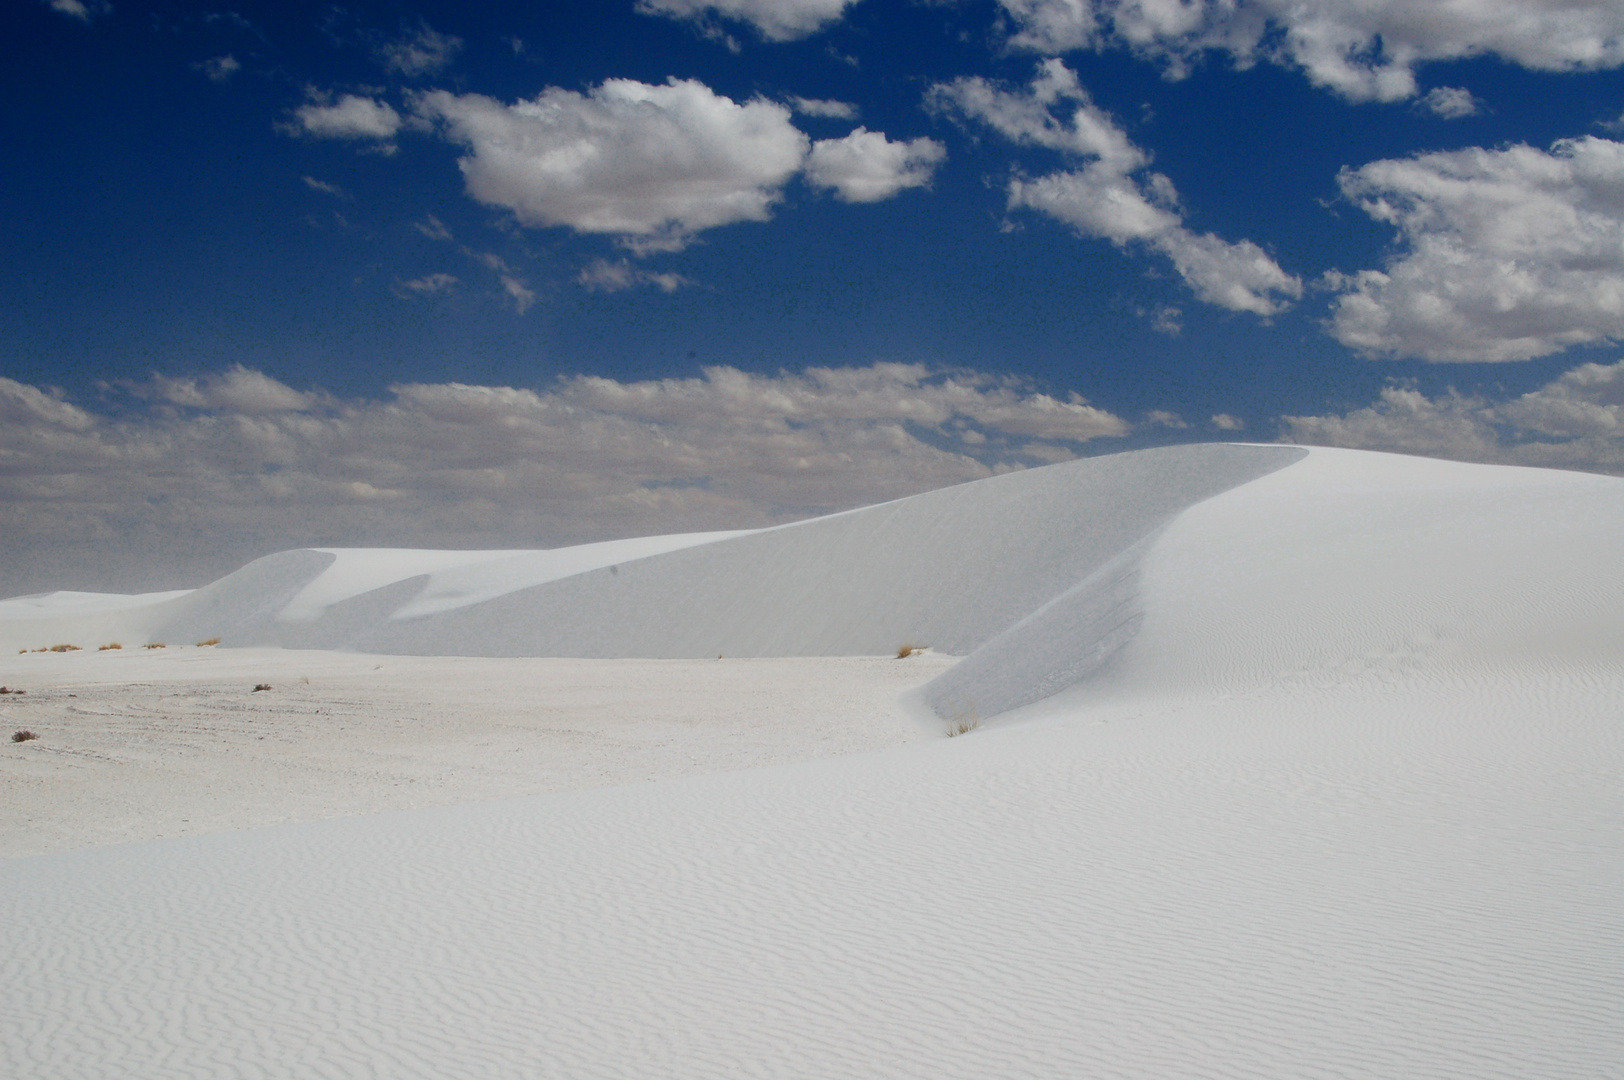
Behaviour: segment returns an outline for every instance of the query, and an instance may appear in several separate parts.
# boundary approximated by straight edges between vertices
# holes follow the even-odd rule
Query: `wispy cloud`
[[[436,216],[428,214],[423,221],[413,223],[413,227],[431,240],[450,241],[454,238],[450,231]]]
[[[459,283],[459,279],[450,273],[438,272],[413,279],[400,282],[400,288],[412,294],[427,295],[449,292]]]
[[[720,17],[749,24],[764,38],[770,41],[786,41],[808,36],[840,19],[846,9],[858,0],[637,0],[636,8],[639,12],[704,23],[707,18]]]
[[[209,80],[216,83],[226,83],[242,66],[231,53],[211,58],[193,65],[198,70],[202,71]]]
[[[791,106],[796,113],[810,117],[850,120],[856,120],[860,112],[856,105],[838,100],[818,99],[810,99],[796,96],[788,99]]]
[[[580,271],[576,278],[577,283],[591,291],[618,292],[644,285],[654,287],[663,292],[669,293],[694,282],[680,274],[651,272],[632,265],[626,260],[611,261],[599,258],[591,262]]]
[[[65,16],[87,24],[94,18],[110,14],[113,9],[111,4],[104,0],[47,0],[50,9]]]
[[[379,45],[375,51],[378,60],[388,71],[409,77],[416,77],[439,72],[451,64],[464,46],[461,38],[436,31],[425,21],[420,20],[417,26],[406,29],[394,38]]]
[[[1149,171],[1150,155],[1134,144],[1108,113],[1096,106],[1073,72],[1057,59],[1040,62],[1032,83],[1020,90],[1007,90],[981,77],[966,77],[930,88],[927,105],[984,124],[1019,145],[1043,147],[1083,162],[1079,167],[1031,178],[1015,175],[1007,184],[1009,209],[1033,209],[1070,225],[1082,236],[1104,238],[1120,246],[1139,242],[1164,254],[1200,300],[1229,309],[1268,316],[1281,312],[1303,293],[1300,280],[1282,270],[1264,250],[1247,239],[1235,243],[1186,229],[1173,182],[1165,175]]]
[[[305,174],[301,179],[309,189],[337,197],[347,197],[347,193],[338,186],[318,179]]]

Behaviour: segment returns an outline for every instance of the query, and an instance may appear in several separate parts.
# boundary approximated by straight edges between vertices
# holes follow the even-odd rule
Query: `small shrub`
[[[270,691],[273,687],[269,684],[262,683],[254,685],[253,692]]]
[[[19,695],[26,694],[26,690],[16,689],[12,689],[6,686],[0,685],[0,695]]]
[[[166,648],[166,644],[159,642],[149,643],[142,646],[145,649],[151,650],[154,649],[161,649]]]
[[[28,730],[19,730],[13,734],[12,739],[13,743],[19,743],[39,739],[40,735]]]
[[[219,645],[221,638],[217,637],[212,637],[195,643],[199,647],[207,647]]]
[[[122,650],[122,645],[117,642],[112,642],[98,647],[98,651],[105,651]]]
[[[921,650],[915,646],[908,643],[904,643],[899,648],[896,654],[896,659],[905,659],[915,654]]]
[[[79,646],[69,644],[59,644],[49,647],[49,652],[56,653],[64,653],[74,651],[81,651]]]

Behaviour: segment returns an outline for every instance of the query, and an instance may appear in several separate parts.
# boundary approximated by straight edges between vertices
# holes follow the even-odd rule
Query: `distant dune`
[[[816,760],[815,738],[766,768],[11,859],[0,876],[0,1069],[13,1076],[788,1077],[1605,1077],[1624,1073],[1624,479],[1333,450],[1231,445],[1145,451],[1031,470],[776,529],[630,540],[545,552],[288,551],[192,592],[131,599],[59,594],[0,601],[0,678],[45,680],[51,671],[157,671],[155,658],[15,654],[49,644],[169,641],[413,656],[639,658],[891,656],[908,644],[963,659],[933,668],[901,705],[953,737]],[[756,701],[744,738],[773,743],[771,698]],[[53,752],[44,738],[8,750],[21,763]]]

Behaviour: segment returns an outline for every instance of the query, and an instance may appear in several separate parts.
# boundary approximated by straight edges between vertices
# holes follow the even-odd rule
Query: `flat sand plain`
[[[952,664],[940,656],[690,660],[613,660],[384,656],[295,650],[188,648],[14,655],[0,659],[0,684],[27,692],[0,696],[0,781],[6,813],[0,817],[0,858],[99,845],[638,782],[831,756],[895,745],[939,734],[905,712],[898,697]],[[37,741],[10,742],[19,729],[37,733]]]

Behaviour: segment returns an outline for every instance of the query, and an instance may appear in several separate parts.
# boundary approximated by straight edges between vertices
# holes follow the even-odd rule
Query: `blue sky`
[[[0,172],[0,451],[0,592],[51,583],[156,588],[292,544],[540,545],[643,532],[765,524],[1066,457],[1188,439],[1277,438],[1624,472],[1624,380],[1615,345],[1624,323],[1624,8],[1602,2],[1194,0],[721,0],[466,5],[186,4],[19,0],[0,13],[8,167]]]

